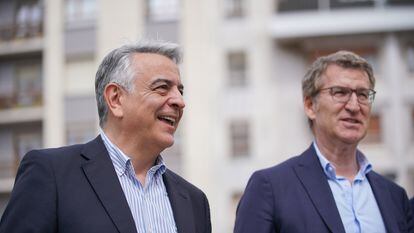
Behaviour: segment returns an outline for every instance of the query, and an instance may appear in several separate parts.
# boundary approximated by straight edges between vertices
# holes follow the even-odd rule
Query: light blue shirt
[[[334,165],[332,165],[320,151],[315,142],[313,144],[320,162],[325,173],[343,224],[345,229],[346,233],[386,233],[385,226],[378,206],[369,182],[366,176],[372,169],[372,165],[368,161],[362,153],[357,153],[357,159],[360,169],[351,184],[345,177],[336,175],[336,171]]]
[[[126,155],[114,144],[108,138],[102,130],[101,132],[101,137],[107,149],[113,164],[133,217],[134,219],[136,228],[138,233],[176,233],[177,231],[170,202],[168,196],[162,177],[163,173],[166,171],[166,167],[161,156],[159,156],[154,166],[147,172],[145,186],[142,185],[136,177],[134,169],[132,165],[130,157]]]

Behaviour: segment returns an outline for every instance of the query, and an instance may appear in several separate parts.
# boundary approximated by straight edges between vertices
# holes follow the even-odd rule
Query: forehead
[[[335,64],[331,64],[327,66],[327,67],[321,78],[321,86],[333,86],[337,85],[355,88],[369,88],[370,84],[368,75],[363,69],[351,68],[345,68]]]
[[[132,55],[132,65],[134,69],[138,74],[142,74],[151,76],[157,75],[168,76],[173,76],[179,79],[179,70],[177,65],[172,60],[165,56],[159,54],[151,53],[137,53]]]

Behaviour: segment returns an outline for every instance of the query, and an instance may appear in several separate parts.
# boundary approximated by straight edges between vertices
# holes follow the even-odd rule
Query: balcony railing
[[[16,24],[6,25],[0,25],[0,42],[3,41],[10,41],[20,39],[25,39],[37,37],[41,37],[43,34],[43,26],[40,22],[36,24],[26,24],[20,25]]]
[[[280,12],[305,11],[310,10],[328,10],[339,9],[354,8],[379,7],[405,6],[410,5],[414,6],[414,0],[386,0],[382,1],[374,0],[277,0],[277,11]]]
[[[28,107],[41,106],[42,104],[42,95],[41,91],[34,91],[30,93],[14,93],[10,95],[4,95],[0,94],[0,110],[5,109],[24,107]]]

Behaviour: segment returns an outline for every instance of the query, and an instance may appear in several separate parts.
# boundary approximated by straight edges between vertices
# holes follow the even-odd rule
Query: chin
[[[343,141],[349,144],[356,144],[358,143],[363,139],[364,135],[358,134],[353,134],[349,135],[344,135],[341,137]]]
[[[168,137],[166,138],[162,138],[164,139],[160,140],[160,144],[162,145],[164,149],[167,148],[171,147],[174,143],[174,138],[172,137]]]

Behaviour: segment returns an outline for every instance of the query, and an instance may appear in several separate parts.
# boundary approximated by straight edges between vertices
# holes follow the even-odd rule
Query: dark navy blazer
[[[255,172],[250,179],[238,207],[234,233],[271,233],[275,232],[292,233],[345,233],[343,225],[325,174],[321,166],[312,144],[305,152],[276,166]],[[367,175],[388,233],[399,233],[414,232],[413,219],[408,198],[403,188],[388,180],[371,170]]]
[[[108,153],[99,135],[98,137],[86,144],[76,145],[62,148],[31,151],[24,157],[19,168],[9,203],[0,222],[0,233],[136,233],[135,223]],[[164,174],[163,178],[168,194],[177,228],[179,233],[211,233],[211,228],[209,206],[208,201],[204,193],[168,169]]]

